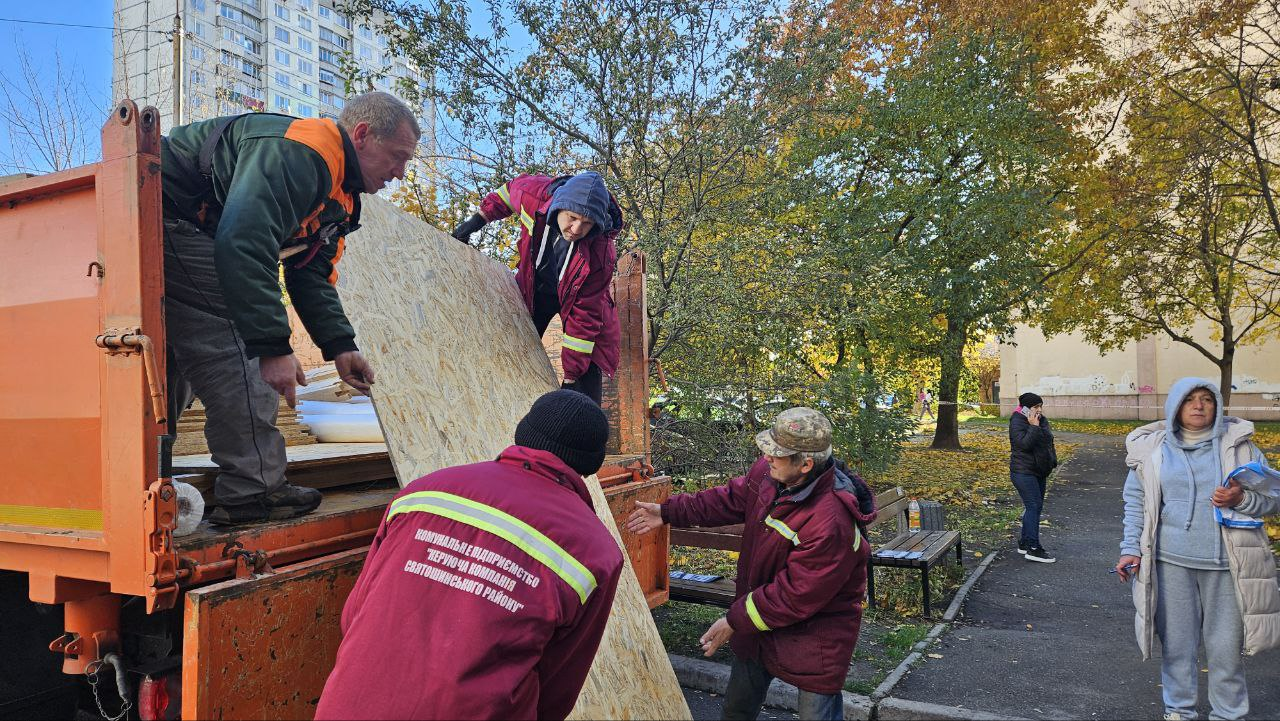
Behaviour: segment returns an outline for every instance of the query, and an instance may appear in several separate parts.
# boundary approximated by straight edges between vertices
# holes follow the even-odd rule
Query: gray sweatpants
[[[1242,719],[1248,714],[1249,704],[1242,660],[1243,629],[1241,616],[1230,571],[1193,569],[1157,561],[1156,573],[1157,585],[1156,629],[1162,645],[1162,678],[1165,713],[1179,713],[1183,719],[1195,719],[1199,672],[1197,658],[1202,642],[1208,665],[1208,695],[1212,719]]]
[[[257,359],[250,359],[226,309],[213,258],[213,239],[188,221],[165,219],[165,326],[168,350],[167,361],[171,434],[182,411],[190,404],[193,393],[206,407],[205,439],[219,470],[213,491],[219,504],[240,504],[259,494],[275,490],[285,483],[286,454],[284,438],[275,426],[280,396],[261,378]]]

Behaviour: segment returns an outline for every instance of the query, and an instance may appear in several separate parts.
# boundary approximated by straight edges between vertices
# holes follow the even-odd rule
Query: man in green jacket
[[[165,140],[162,153],[164,190],[165,302],[171,430],[194,394],[206,406],[206,439],[219,471],[214,490],[217,506],[209,520],[227,525],[308,514],[320,504],[320,492],[285,483],[285,441],[275,425],[280,394],[294,406],[296,385],[306,380],[290,346],[290,327],[280,287],[281,270],[293,306],[326,360],[333,360],[343,381],[366,392],[375,376],[354,342],[355,334],[343,310],[335,285],[346,234],[359,227],[360,193],[373,193],[402,176],[422,134],[410,108],[388,93],[372,92],[348,100],[338,122],[259,113],[217,118],[174,128]]]

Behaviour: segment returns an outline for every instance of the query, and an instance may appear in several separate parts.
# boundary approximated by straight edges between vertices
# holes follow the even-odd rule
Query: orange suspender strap
[[[319,154],[324,161],[330,174],[332,184],[328,196],[338,202],[348,214],[354,213],[354,198],[342,188],[345,177],[345,155],[341,132],[334,121],[327,119],[300,119],[291,123],[284,137],[307,146]],[[297,237],[306,237],[315,233],[319,227],[318,217],[323,211],[326,204],[322,203],[312,213],[301,221]],[[328,279],[331,284],[336,284],[338,275],[336,267],[344,252],[345,237],[338,239],[336,251],[331,263],[333,270]]]

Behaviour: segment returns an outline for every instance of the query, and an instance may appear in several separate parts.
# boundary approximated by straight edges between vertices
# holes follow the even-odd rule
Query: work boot
[[[315,510],[321,503],[322,495],[318,490],[286,484],[268,494],[262,494],[244,503],[236,504],[220,504],[209,516],[210,523],[218,525],[234,525],[258,522],[268,520],[281,520],[305,515]]]

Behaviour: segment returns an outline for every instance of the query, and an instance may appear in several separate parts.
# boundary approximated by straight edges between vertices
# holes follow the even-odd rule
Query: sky
[[[112,27],[113,0],[42,0],[35,2],[12,0],[0,0],[0,74],[13,79],[20,72],[17,47],[23,48],[39,72],[50,74],[55,55],[60,55],[64,69],[72,69],[83,78],[86,93],[95,105],[105,105],[111,101],[110,94],[112,56],[112,34],[110,29],[57,26],[13,21],[32,21]],[[91,133],[93,146],[90,150],[90,157],[98,157],[97,136]],[[0,124],[0,146],[9,146],[5,128]]]

